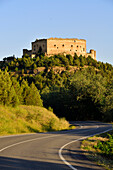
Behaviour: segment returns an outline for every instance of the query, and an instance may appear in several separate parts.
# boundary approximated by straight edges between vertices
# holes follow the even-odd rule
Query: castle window
[[[38,43],[37,46],[38,48]]]
[[[70,46],[73,47],[73,45]]]
[[[83,51],[85,51],[85,48],[83,48]]]
[[[64,44],[61,46],[64,47]]]
[[[53,46],[56,47],[56,44]]]
[[[81,46],[80,47],[81,49]]]
[[[75,39],[74,42],[76,42]]]
[[[57,48],[58,50],[58,47]]]
[[[71,49],[70,50],[71,52]]]
[[[78,49],[78,44],[77,47]]]
[[[43,46],[44,48],[44,43]]]
[[[35,47],[34,50],[35,52]]]

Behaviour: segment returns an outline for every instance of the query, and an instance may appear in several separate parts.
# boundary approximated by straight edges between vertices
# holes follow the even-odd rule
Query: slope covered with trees
[[[31,83],[30,87],[27,82],[23,79],[20,84],[15,77],[11,77],[7,71],[0,71],[0,104],[4,105],[8,105],[15,106],[20,104],[29,105],[43,106],[43,102],[42,101],[38,90],[34,84],[35,83]]]
[[[1,96],[0,103],[10,105],[20,104],[31,105],[37,105],[42,106],[42,102],[46,108],[52,107],[54,111],[54,113],[60,117],[65,117],[69,120],[92,120],[113,121],[113,68],[111,64],[100,62],[93,60],[90,56],[86,58],[82,56],[79,57],[76,55],[73,57],[69,55],[64,56],[62,55],[57,55],[50,57],[45,56],[41,54],[37,56],[33,59],[26,55],[19,59],[15,59],[10,62],[2,62],[0,66],[2,71],[0,72],[1,86]],[[7,83],[6,80],[9,82],[7,88],[6,85]],[[8,96],[10,100],[7,101]],[[6,75],[7,78],[3,79]]]

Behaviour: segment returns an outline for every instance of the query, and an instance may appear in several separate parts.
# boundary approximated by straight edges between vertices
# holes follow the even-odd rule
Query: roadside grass
[[[93,161],[94,161],[98,164],[102,166],[106,169],[109,170],[113,170],[113,130],[110,130],[112,131],[102,134],[87,138],[87,139],[82,141],[81,145],[81,149],[83,150],[87,157]]]
[[[30,133],[37,132],[35,133],[42,132],[53,131],[66,130],[76,128],[72,126],[65,120],[65,118],[60,118],[60,119],[52,112],[42,107],[36,106],[27,106],[23,105],[16,107],[9,107],[0,105],[0,135],[17,134],[26,133]]]

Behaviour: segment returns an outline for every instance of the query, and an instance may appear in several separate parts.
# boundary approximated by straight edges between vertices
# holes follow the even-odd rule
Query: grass
[[[68,122],[63,118],[59,119],[54,113],[42,107],[36,106],[27,106],[23,105],[13,108],[14,107],[1,106],[0,104],[0,135],[16,134],[38,132],[56,131],[70,129],[70,126]],[[73,128],[72,126],[71,129]]]
[[[106,145],[108,149],[108,147],[112,140],[110,140],[109,135],[109,134],[113,136],[113,130],[108,133],[106,133],[94,136],[95,137],[90,137],[87,139],[83,141],[82,140],[81,149],[85,151],[86,156],[90,159],[96,162],[100,165],[102,165],[105,169],[109,170],[113,170],[113,145],[109,146],[111,147],[111,149],[108,154],[106,151],[105,144],[108,144]],[[102,147],[99,146],[100,143],[102,143]]]

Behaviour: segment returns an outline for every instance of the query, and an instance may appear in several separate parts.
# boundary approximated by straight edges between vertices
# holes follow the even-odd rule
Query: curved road
[[[102,170],[104,169],[90,161],[84,156],[83,151],[80,150],[80,141],[89,136],[91,136],[112,129],[112,125],[98,122],[74,122],[72,123],[80,125],[76,129],[67,131],[58,132],[40,133],[36,134],[18,135],[0,137],[0,170],[11,170],[15,169],[20,170],[18,169],[27,170],[66,170],[70,169],[77,170],[86,170],[97,169]]]

